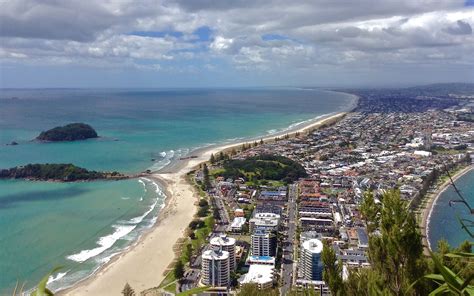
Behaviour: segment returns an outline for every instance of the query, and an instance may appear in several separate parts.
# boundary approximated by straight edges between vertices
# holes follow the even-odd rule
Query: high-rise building
[[[236,241],[234,238],[228,237],[225,235],[220,235],[222,236],[215,237],[210,240],[210,244],[216,248],[219,249],[219,248],[223,251],[227,251],[229,254],[229,267],[231,271],[234,271],[236,267],[235,250],[236,245]]]
[[[249,226],[250,232],[252,232],[257,228],[265,228],[269,230],[267,231],[277,231],[279,227],[280,219],[280,215],[272,213],[256,213],[253,218],[252,217],[249,221]]]
[[[201,280],[204,285],[218,287],[225,287],[229,285],[230,281],[229,254],[230,253],[226,251],[216,250],[207,250],[202,255],[202,263]]]
[[[313,281],[317,280],[318,281],[322,280],[322,273],[323,267],[321,257],[321,253],[323,249],[323,243],[318,239],[310,239],[302,242],[300,265],[303,275],[304,279]]]
[[[251,250],[253,256],[275,256],[276,252],[277,239],[275,234],[273,231],[269,231],[265,228],[261,228],[257,227],[254,231],[251,236]]]

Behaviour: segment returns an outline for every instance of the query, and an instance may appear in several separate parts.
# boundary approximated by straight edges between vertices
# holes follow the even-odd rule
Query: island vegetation
[[[289,183],[307,176],[305,169],[298,163],[286,157],[268,154],[266,155],[262,155],[251,157],[244,159],[232,159],[223,162],[223,171],[218,172],[220,175],[226,178],[236,179],[241,177],[251,181],[264,180],[274,180]]]
[[[106,179],[116,180],[128,178],[128,177],[118,172],[104,172],[92,171],[70,164],[30,164],[23,166],[19,166],[8,169],[0,170],[0,179],[23,179],[43,181],[58,181],[65,182],[84,181]]]
[[[35,139],[42,141],[56,142],[59,141],[72,141],[83,140],[91,138],[97,138],[98,136],[97,132],[93,129],[90,125],[82,123],[74,123],[63,126],[59,126],[46,131],[41,132],[39,136]]]

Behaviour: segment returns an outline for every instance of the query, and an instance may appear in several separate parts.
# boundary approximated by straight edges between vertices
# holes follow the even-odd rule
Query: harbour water
[[[0,90],[0,169],[31,163],[69,163],[95,170],[115,170],[128,173],[136,173],[148,169],[157,170],[200,147],[268,135],[315,117],[346,110],[353,101],[353,97],[345,94],[305,89],[194,89],[185,90],[129,89],[120,90],[94,89],[46,89],[12,90]],[[0,295],[10,294],[16,282],[25,282],[28,289],[54,266],[63,266],[60,272],[50,277],[50,288],[66,287],[87,276],[126,248],[154,224],[165,201],[165,196],[157,183],[150,179],[141,179],[112,182],[55,183],[12,180],[0,181],[0,288]],[[94,126],[101,138],[78,142],[56,143],[39,143],[33,140],[41,131],[72,122],[84,122]],[[20,145],[6,145],[14,141]]]
[[[472,241],[472,239],[466,230],[462,229],[462,225],[459,219],[466,219],[469,221],[473,221],[472,216],[464,203],[450,203],[450,201],[460,199],[451,185],[439,196],[432,210],[428,224],[428,238],[431,246],[435,251],[437,248],[437,242],[442,239],[447,240],[451,247],[458,247],[463,241],[468,240]],[[455,181],[455,183],[463,196],[472,208],[474,205],[474,170],[471,170]],[[471,226],[468,231],[474,232],[474,230]],[[470,222],[465,221],[466,225],[470,225]]]

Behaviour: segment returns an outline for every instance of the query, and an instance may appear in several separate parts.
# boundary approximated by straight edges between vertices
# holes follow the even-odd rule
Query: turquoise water
[[[473,217],[466,206],[460,203],[449,205],[449,200],[459,200],[459,198],[452,186],[449,186],[439,197],[432,211],[429,223],[428,224],[428,238],[433,249],[437,249],[437,242],[442,239],[446,239],[452,247],[456,247],[465,240],[473,241],[473,240],[466,231],[461,228],[462,226],[458,219],[467,219],[471,221],[474,221]],[[471,207],[474,207],[474,170],[471,170],[461,177],[455,182],[462,195],[468,202]],[[474,234],[474,228],[470,227],[470,231]]]
[[[194,90],[75,90],[40,89],[36,90],[0,90],[0,169],[30,163],[72,163],[89,169],[114,170],[131,173],[160,168],[199,147],[270,134],[302,121],[319,116],[343,110],[351,104],[353,98],[349,95],[312,90],[277,89],[217,90],[204,89]],[[50,287],[54,289],[67,286],[89,275],[101,265],[136,240],[143,231],[154,224],[165,199],[157,184],[151,180],[142,179],[113,182],[96,182],[67,184],[10,180],[0,182],[0,275],[0,295],[9,294],[16,282],[27,281],[28,289],[55,265],[65,267],[51,279]],[[71,122],[84,122],[92,125],[102,138],[79,142],[63,143],[39,143],[31,140],[44,130]],[[19,142],[18,146],[6,146],[13,141]]]

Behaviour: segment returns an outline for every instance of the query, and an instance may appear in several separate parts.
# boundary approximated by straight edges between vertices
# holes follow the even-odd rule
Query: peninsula
[[[68,182],[81,181],[104,180],[118,180],[128,178],[128,177],[118,172],[102,172],[92,171],[70,164],[29,164],[24,166],[19,166],[8,169],[4,169],[0,170],[0,179],[25,179],[41,181],[55,181]]]
[[[35,139],[42,141],[54,142],[63,141],[70,141],[85,140],[91,138],[97,138],[98,136],[97,132],[89,125],[84,123],[73,123],[63,126],[59,126],[46,131],[41,132],[39,136]]]

